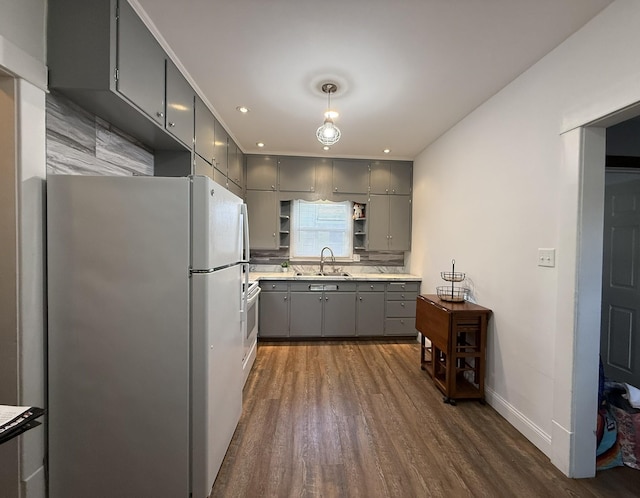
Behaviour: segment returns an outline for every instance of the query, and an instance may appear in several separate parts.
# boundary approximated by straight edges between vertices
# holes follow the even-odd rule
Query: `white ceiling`
[[[130,0],[154,32],[160,33],[162,45],[176,56],[203,98],[246,153],[271,153],[320,156],[413,159],[420,151],[590,20],[613,0],[179,0]],[[316,128],[322,123],[328,100],[319,88],[326,81],[336,82],[340,88],[332,98],[332,107],[341,114],[335,123],[342,131],[342,139],[326,153],[314,136]],[[235,108],[243,104],[252,110],[243,116]],[[255,146],[258,141],[267,144],[262,150]],[[387,157],[381,152],[384,148],[392,149]]]

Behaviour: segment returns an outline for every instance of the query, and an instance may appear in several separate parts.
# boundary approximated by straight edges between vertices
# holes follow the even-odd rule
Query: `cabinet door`
[[[291,292],[291,302],[290,335],[293,337],[322,337],[322,318],[323,292]]]
[[[280,191],[309,192],[315,192],[315,187],[316,177],[315,164],[316,160],[312,158],[282,157],[279,160],[279,183]]]
[[[248,208],[249,228],[251,237],[251,249],[278,249],[279,243],[276,236],[278,231],[278,214],[276,200],[277,191],[247,191],[246,197],[246,201]]]
[[[384,292],[359,292],[357,304],[357,336],[376,336],[383,335],[384,331],[385,309],[384,303],[385,301]]]
[[[389,163],[381,161],[373,161],[370,165],[370,194],[389,194]]]
[[[214,165],[227,176],[228,166],[228,134],[224,128],[216,118],[215,123],[215,137],[214,160]]]
[[[367,194],[369,186],[369,162],[357,160],[333,160],[333,169],[332,178],[333,192],[340,193],[348,193]]]
[[[214,169],[211,164],[210,164],[197,154],[194,154],[195,159],[194,162],[194,174],[199,175],[206,176],[216,181],[214,177]]]
[[[166,97],[167,101],[166,110],[166,127],[169,132],[183,143],[190,149],[193,147],[194,135],[194,97],[195,93],[188,82],[173,63],[167,59],[166,78]]]
[[[389,233],[388,246],[389,250],[401,250],[405,251],[410,249],[411,241],[411,200],[410,196],[393,195],[388,198],[389,206]]]
[[[389,193],[392,194],[408,195],[411,193],[412,175],[412,162],[389,162]]]
[[[242,199],[243,197],[243,191],[241,187],[232,182],[228,182],[227,186],[228,190],[235,194],[237,196]]]
[[[226,189],[227,183],[227,179],[225,174],[220,171],[215,167],[213,167],[213,180],[217,183],[225,187]]]
[[[212,113],[200,98],[196,95],[195,102],[195,152],[212,165],[213,161],[215,142],[215,119]]]
[[[354,336],[356,329],[356,292],[324,292],[324,311],[323,315],[324,321],[323,332],[323,336],[327,337],[346,336]]]
[[[289,334],[289,310],[287,292],[261,292],[259,299],[259,337],[287,337]]]
[[[126,0],[120,0],[119,4],[117,65],[118,69],[117,91],[123,95],[164,128],[165,122],[165,54],[162,48]]]
[[[277,157],[273,156],[266,156],[248,155],[246,159],[246,188],[253,190],[276,190],[277,180]]]
[[[368,223],[368,250],[388,250],[389,246],[389,200],[390,196],[384,195],[371,195],[368,206],[369,211],[367,215]]]
[[[242,171],[240,159],[240,151],[237,145],[233,140],[229,139],[228,148],[228,180],[240,186],[242,182]]]

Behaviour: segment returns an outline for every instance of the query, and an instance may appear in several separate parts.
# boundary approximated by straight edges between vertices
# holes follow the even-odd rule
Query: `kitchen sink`
[[[296,272],[296,276],[300,276],[329,277],[348,277],[352,276],[349,273],[345,272]]]

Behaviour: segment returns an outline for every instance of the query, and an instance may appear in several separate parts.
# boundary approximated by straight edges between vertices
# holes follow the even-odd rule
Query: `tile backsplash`
[[[154,159],[153,152],[131,137],[100,118],[86,111],[62,95],[52,92],[46,96],[47,174],[76,174],[128,176],[135,175],[152,176],[154,169]]]

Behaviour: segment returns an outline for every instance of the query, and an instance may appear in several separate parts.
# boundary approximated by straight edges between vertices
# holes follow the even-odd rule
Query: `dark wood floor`
[[[598,473],[595,479],[569,480],[550,463],[549,459],[487,405],[483,406],[476,401],[460,402],[455,407],[442,403],[442,396],[419,366],[419,346],[415,343],[351,342],[316,342],[260,343],[256,363],[245,388],[244,411],[213,489],[212,497],[448,497],[635,497],[640,496],[640,471],[622,467]]]

